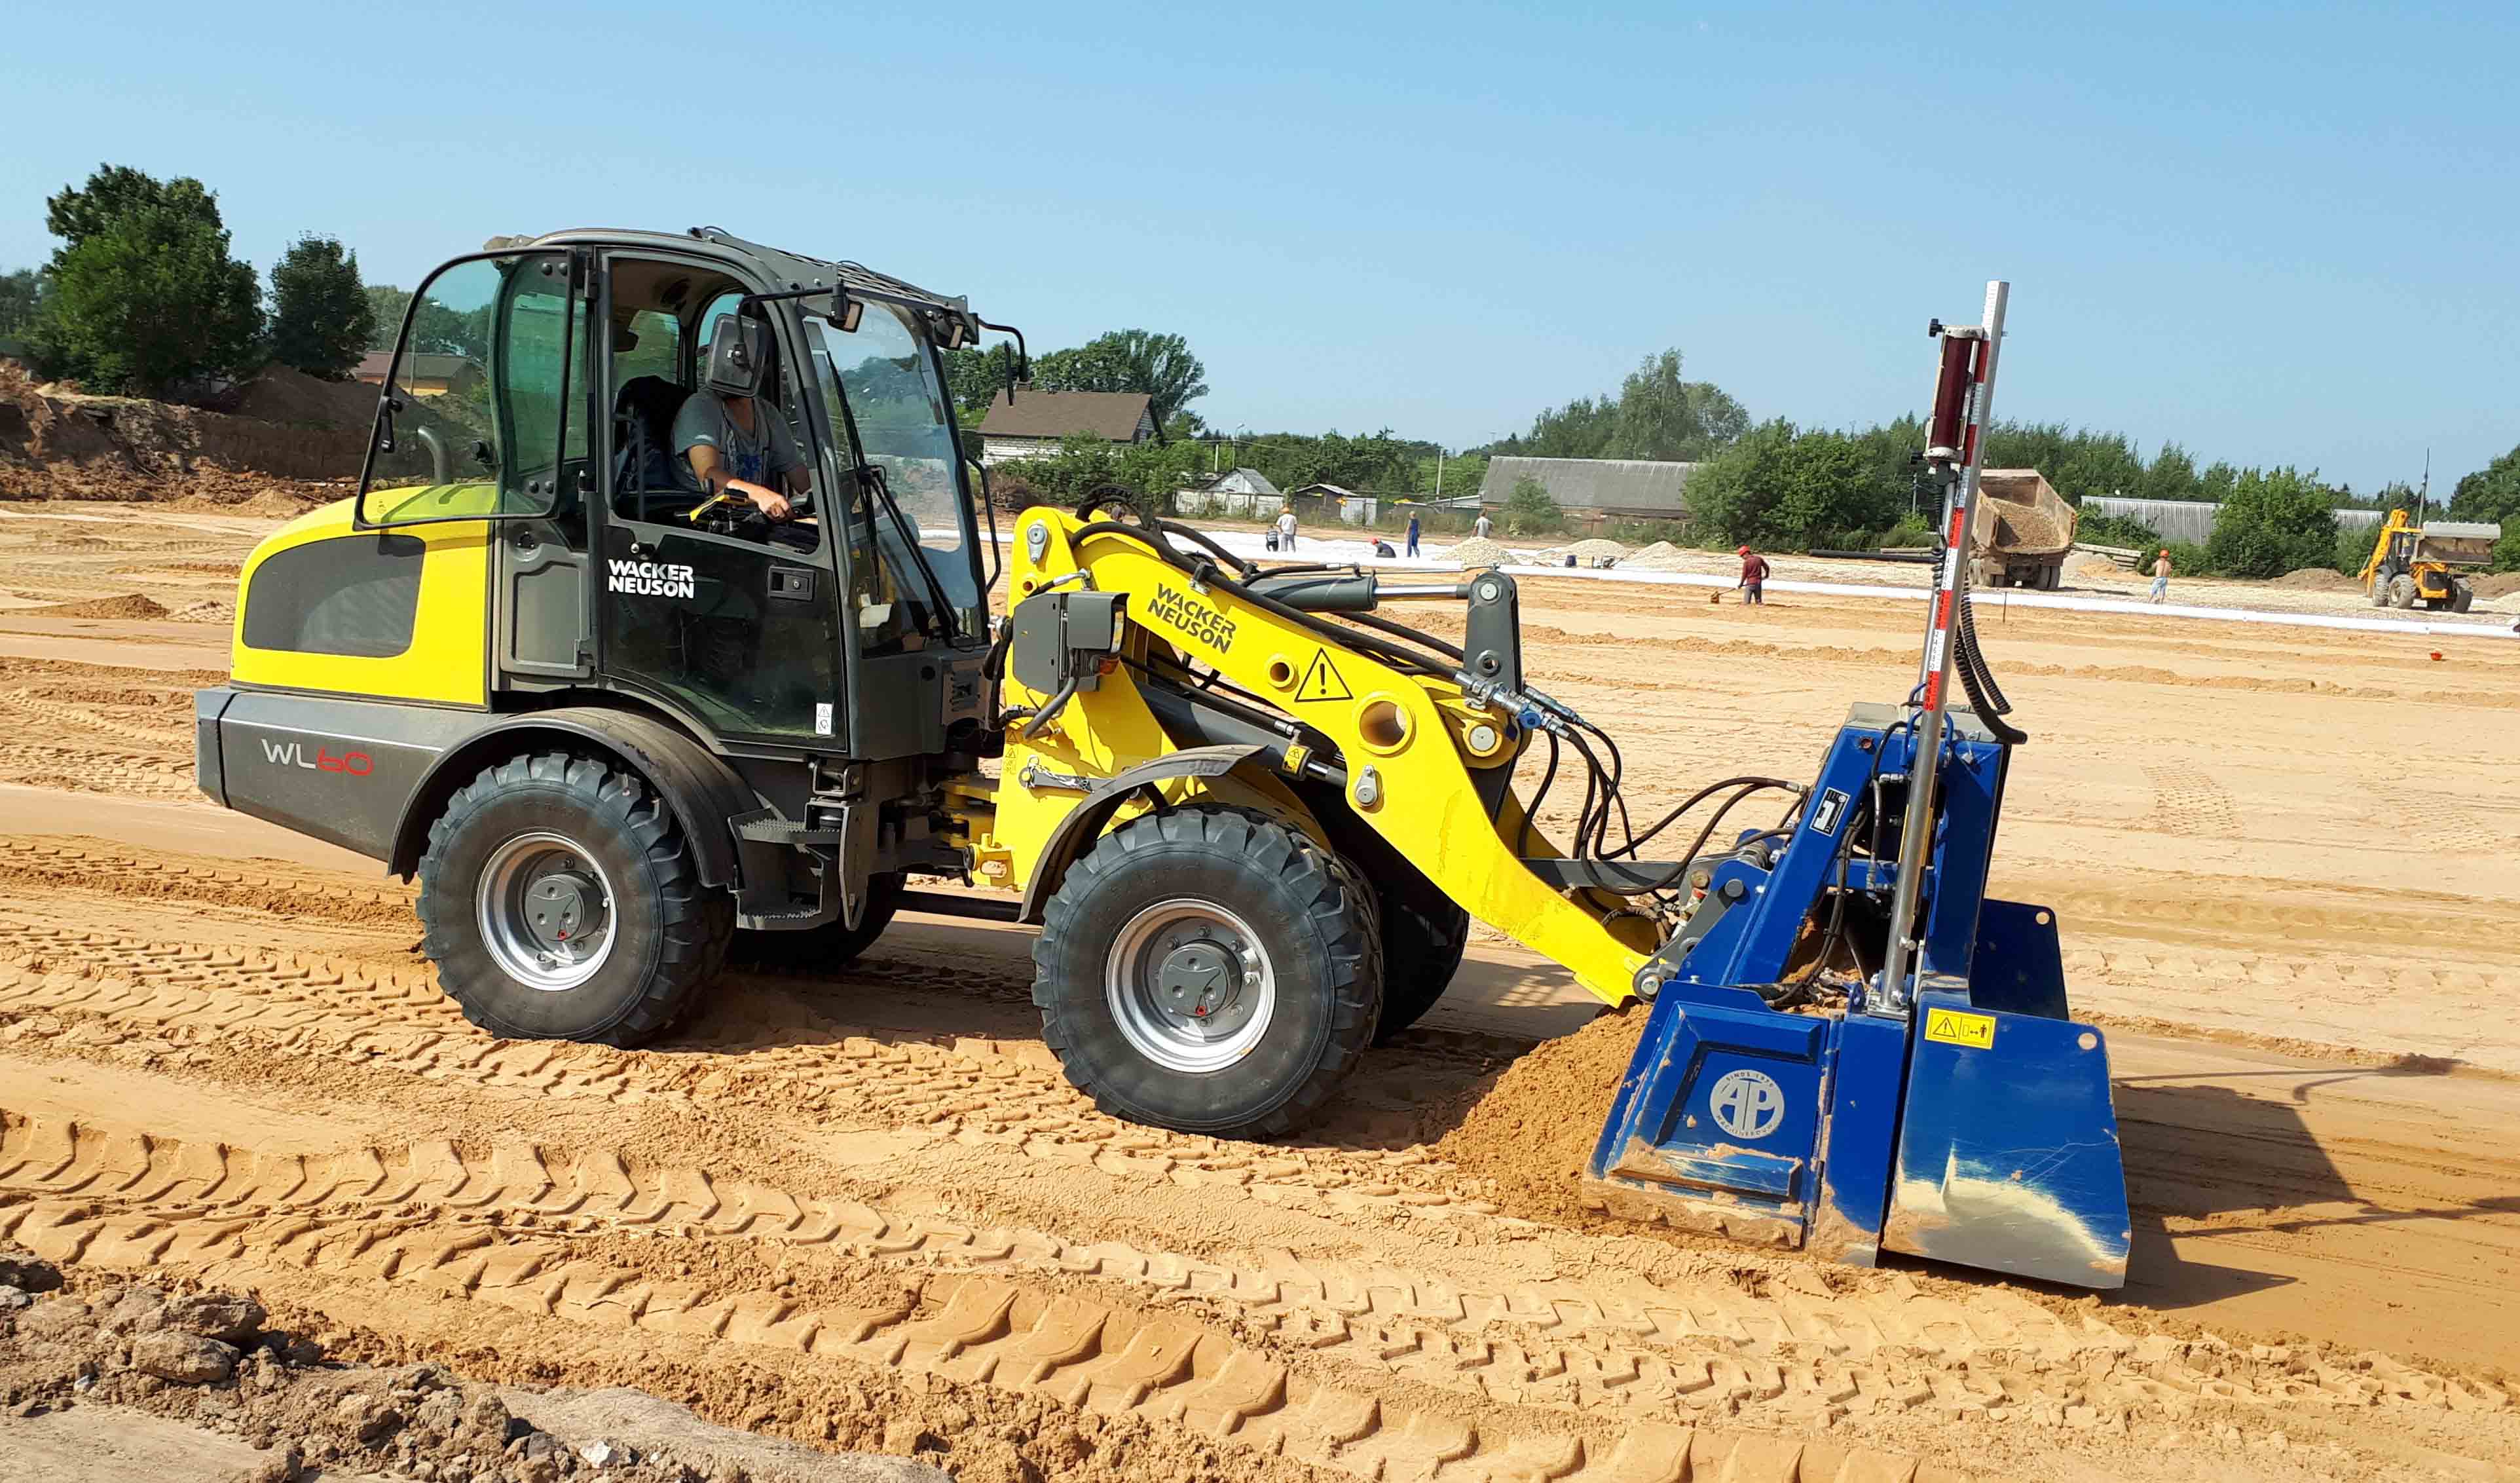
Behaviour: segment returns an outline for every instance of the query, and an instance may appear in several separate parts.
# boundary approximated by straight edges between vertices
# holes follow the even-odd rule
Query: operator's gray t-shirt
[[[781,412],[758,398],[753,402],[754,429],[747,434],[729,415],[723,397],[703,389],[688,397],[674,420],[672,443],[683,476],[692,477],[689,450],[703,443],[716,449],[735,477],[785,491],[780,477],[803,462]]]

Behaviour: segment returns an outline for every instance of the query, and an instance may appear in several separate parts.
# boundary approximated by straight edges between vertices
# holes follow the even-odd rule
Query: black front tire
[[[897,913],[906,884],[906,875],[889,871],[869,877],[867,901],[857,927],[844,927],[836,921],[798,930],[738,929],[727,960],[733,966],[821,971],[835,970],[854,961],[879,938]]]
[[[1151,813],[1102,836],[1068,872],[1045,908],[1043,931],[1036,942],[1034,1002],[1042,1013],[1045,1040],[1071,1082],[1110,1115],[1180,1131],[1237,1138],[1276,1137],[1296,1129],[1320,1109],[1372,1042],[1381,1004],[1382,963],[1371,894],[1351,869],[1301,833],[1261,814],[1218,806],[1192,806]],[[1185,904],[1191,911],[1213,907],[1250,926],[1266,959],[1273,987],[1265,1028],[1238,1058],[1207,1070],[1164,1064],[1131,1036],[1107,980],[1136,921]]]
[[[432,826],[418,871],[425,951],[437,967],[441,986],[473,1024],[502,1038],[558,1039],[632,1047],[669,1030],[721,966],[734,926],[734,901],[702,884],[687,841],[671,811],[641,778],[610,761],[562,751],[505,758],[455,791]],[[592,975],[565,988],[539,987],[510,973],[484,935],[480,895],[485,870],[503,848],[534,834],[560,839],[600,870],[608,886],[608,946]]]
[[[1387,1044],[1428,1012],[1446,991],[1462,965],[1469,933],[1469,914],[1412,872],[1407,878],[1386,884],[1381,894],[1381,938],[1385,974],[1383,1006],[1374,1044]]]

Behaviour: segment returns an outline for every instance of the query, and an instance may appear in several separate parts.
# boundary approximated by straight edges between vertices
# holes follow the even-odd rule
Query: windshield
[[[916,531],[922,555],[942,585],[964,634],[985,631],[973,561],[967,537],[968,506],[961,477],[959,453],[930,353],[906,311],[882,303],[867,302],[857,332],[844,333],[821,319],[808,319],[817,375],[836,424],[840,415],[834,381],[843,393],[864,462],[880,468],[906,520]],[[900,568],[908,556],[887,514],[874,510],[878,543],[888,564]],[[914,572],[901,568],[893,579],[904,598],[923,599],[925,582]],[[846,427],[834,426],[834,441],[848,447]]]

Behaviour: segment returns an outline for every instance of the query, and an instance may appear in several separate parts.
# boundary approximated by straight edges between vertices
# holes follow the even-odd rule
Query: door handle
[[[813,593],[813,573],[810,569],[773,565],[769,570],[769,595],[772,599],[795,602],[806,602],[811,600]]]

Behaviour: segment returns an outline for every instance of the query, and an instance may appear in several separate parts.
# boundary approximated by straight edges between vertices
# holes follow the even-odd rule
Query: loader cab
[[[932,328],[957,305],[866,274],[843,321],[816,286],[846,282],[848,270],[706,232],[684,238],[636,233],[564,233],[450,262],[422,287],[404,323],[356,513],[360,530],[490,523],[486,696],[491,708],[528,708],[600,691],[670,716],[713,745],[735,752],[879,760],[940,751],[958,696],[968,700],[987,634],[974,510]],[[771,524],[740,499],[709,502],[677,443],[678,419],[712,420],[726,403],[707,382],[707,346],[730,316],[751,327],[761,362],[750,435],[792,455],[805,473],[793,519]]]

